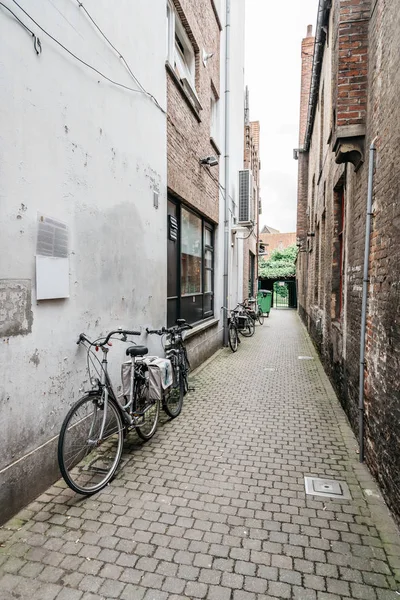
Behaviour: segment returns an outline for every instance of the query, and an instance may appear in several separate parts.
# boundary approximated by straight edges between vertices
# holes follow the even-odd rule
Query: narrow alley
[[[358,462],[357,443],[296,311],[274,310],[252,339],[243,339],[236,355],[223,348],[193,374],[195,389],[186,398],[182,414],[174,421],[163,420],[154,438],[147,444],[140,443],[132,433],[118,475],[105,491],[87,499],[74,495],[61,480],[0,529],[0,600],[95,600],[114,598],[125,600],[207,599],[212,600],[266,600],[270,599],[331,600],[358,598],[365,600],[396,600],[400,591],[400,539],[387,509],[366,467]],[[304,476],[345,481],[352,499],[333,499],[305,494]]]

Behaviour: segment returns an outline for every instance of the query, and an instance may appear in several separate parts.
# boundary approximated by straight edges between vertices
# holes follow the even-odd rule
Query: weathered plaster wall
[[[36,56],[31,38],[8,12],[0,8],[0,34],[3,49],[0,59],[0,166],[0,217],[3,231],[0,240],[0,364],[0,519],[4,519],[57,477],[54,439],[70,404],[78,398],[87,384],[84,351],[75,344],[78,333],[84,331],[93,338],[115,327],[164,326],[166,319],[166,117],[147,96],[114,86],[72,58],[32,24],[22,12],[17,15],[42,38],[43,53]],[[134,5],[126,0],[111,6],[104,0],[86,6],[97,22],[125,57],[143,86],[166,108],[165,66],[165,3],[161,0]],[[42,0],[25,6],[39,23],[73,52],[111,78],[137,90],[137,86],[114,51],[105,42],[76,3],[65,0],[50,3]],[[36,302],[35,261],[38,212],[65,222],[69,230],[70,298]],[[124,350],[116,342],[109,357],[114,361],[113,374],[117,374]],[[142,338],[155,351],[159,350],[158,340]],[[159,209],[153,208],[153,192],[159,193]]]

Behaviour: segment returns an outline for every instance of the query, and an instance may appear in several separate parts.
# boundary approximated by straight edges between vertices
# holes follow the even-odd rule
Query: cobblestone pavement
[[[0,529],[0,600],[89,600],[116,598],[124,600],[170,600],[205,598],[209,600],[337,600],[350,598],[389,600],[400,598],[400,537],[366,468],[358,463],[355,440],[300,321],[293,311],[273,311],[262,327],[258,326],[254,338],[244,339],[236,355],[224,348],[194,375],[196,391],[189,394],[181,417],[171,422],[164,420],[152,441],[146,445],[133,438],[124,453],[125,464],[114,481],[101,493],[89,499],[81,499],[59,482]],[[326,499],[304,494],[304,475],[346,480],[353,500]]]

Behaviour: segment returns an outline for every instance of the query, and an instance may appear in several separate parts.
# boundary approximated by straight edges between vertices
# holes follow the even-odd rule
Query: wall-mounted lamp
[[[207,53],[203,48],[202,58],[203,64],[205,68],[207,65],[208,60],[213,57],[214,53],[215,52]]]
[[[207,165],[210,167],[217,166],[219,163],[218,159],[216,156],[212,155],[204,158],[200,159],[200,164]]]

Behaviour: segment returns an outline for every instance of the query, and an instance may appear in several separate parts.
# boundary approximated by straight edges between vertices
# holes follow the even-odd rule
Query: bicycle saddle
[[[143,356],[148,353],[148,348],[144,346],[131,346],[126,349],[126,355],[132,356]]]

